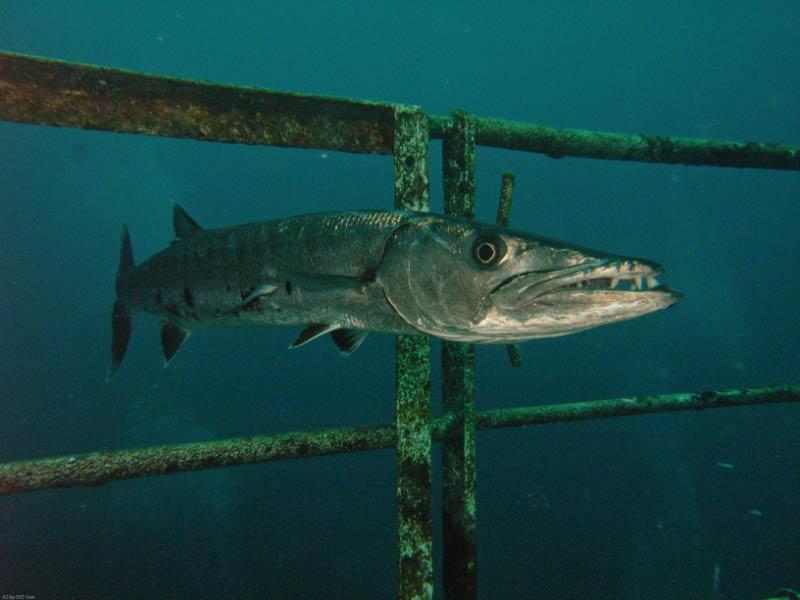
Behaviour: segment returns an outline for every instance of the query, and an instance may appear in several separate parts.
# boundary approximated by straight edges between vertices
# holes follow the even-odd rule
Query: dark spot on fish
[[[176,317],[180,317],[179,311],[178,311],[177,307],[173,304],[169,304],[164,307],[167,312],[172,315]]]
[[[226,287],[226,292],[231,292],[232,288],[229,282],[228,284],[227,282]]]
[[[371,283],[375,282],[376,278],[376,269],[369,269],[362,273],[359,279],[362,283]]]
[[[290,280],[286,280],[285,283],[285,289],[287,293],[287,294],[291,295],[293,287],[291,282]]]
[[[160,307],[163,303],[163,295],[161,289],[156,290],[155,299],[155,301]]]
[[[255,286],[252,286],[246,290],[242,291],[240,295],[241,295],[241,299],[243,300],[253,292],[256,290]]]
[[[194,308],[194,302],[192,294],[190,288],[187,286],[185,286],[183,292],[184,299],[186,303],[189,308]]]
[[[414,166],[415,162],[415,160],[413,156],[410,156],[406,157],[404,162],[405,162],[406,167],[410,168]]]

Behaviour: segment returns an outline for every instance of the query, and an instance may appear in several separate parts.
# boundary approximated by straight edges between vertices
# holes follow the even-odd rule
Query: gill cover
[[[472,329],[483,317],[490,307],[489,293],[492,285],[487,271],[504,258],[505,244],[498,236],[488,231],[483,241],[481,232],[466,222],[431,215],[415,218],[396,229],[387,241],[377,278],[389,303],[407,323],[422,332],[443,337]]]

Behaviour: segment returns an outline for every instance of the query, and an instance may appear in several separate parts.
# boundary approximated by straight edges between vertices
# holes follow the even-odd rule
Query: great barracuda
[[[123,228],[120,259],[112,318],[112,356],[108,378],[118,369],[128,345],[134,312],[143,311],[162,317],[161,340],[167,364],[194,329],[243,325],[301,325],[305,327],[290,347],[295,348],[329,332],[343,355],[355,351],[370,330],[395,334],[425,334],[459,342],[504,343],[563,335],[639,316],[673,305],[682,295],[657,282],[662,267],[650,261],[606,254],[495,226],[428,213],[372,210],[313,214],[219,229],[202,229],[182,208],[175,204],[172,215],[177,241],[135,267],[128,228]]]

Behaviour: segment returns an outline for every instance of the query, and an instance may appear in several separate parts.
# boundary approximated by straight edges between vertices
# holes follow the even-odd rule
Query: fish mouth
[[[491,295],[494,304],[500,308],[518,309],[534,303],[570,297],[575,298],[583,296],[612,296],[621,303],[641,300],[643,295],[654,296],[663,296],[662,301],[672,304],[682,297],[680,293],[674,291],[659,281],[664,269],[656,263],[635,259],[599,261],[551,271],[531,271],[520,273],[506,279],[492,290]]]

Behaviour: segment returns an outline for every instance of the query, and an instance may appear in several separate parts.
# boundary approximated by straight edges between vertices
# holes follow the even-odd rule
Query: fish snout
[[[661,292],[672,294],[676,302],[682,295],[671,290],[659,281],[664,269],[657,263],[641,259],[589,260],[577,266],[545,271],[530,271],[517,274],[501,282],[491,293],[491,300],[497,308],[510,310],[525,308],[544,296],[560,292],[571,292],[580,290],[588,294],[599,292],[623,292],[628,293]]]

